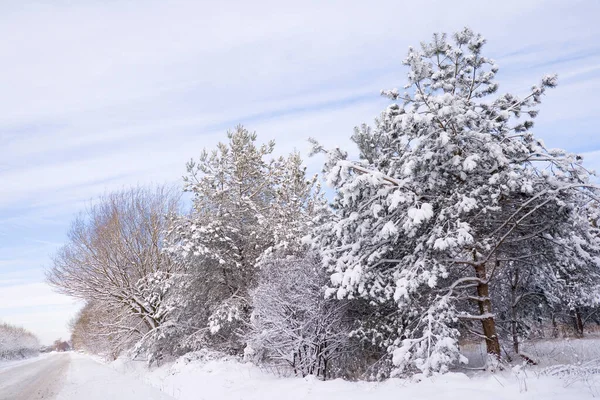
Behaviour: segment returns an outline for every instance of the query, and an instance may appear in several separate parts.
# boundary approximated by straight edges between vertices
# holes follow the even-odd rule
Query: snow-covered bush
[[[259,284],[252,294],[253,311],[251,321],[252,328],[249,334],[246,353],[250,352],[254,360],[263,363],[282,363],[288,366],[294,373],[302,376],[313,375],[324,378],[341,376],[344,371],[334,362],[350,349],[350,332],[354,322],[349,319],[348,303],[325,298],[324,289],[327,279],[318,259],[314,254],[303,254],[299,256],[270,256],[260,264]]]
[[[10,325],[6,323],[0,323],[0,360],[22,358],[33,356],[37,354],[40,348],[39,342],[36,336],[23,328]]]

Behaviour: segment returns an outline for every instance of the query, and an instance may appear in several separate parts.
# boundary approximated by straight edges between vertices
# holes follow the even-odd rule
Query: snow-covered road
[[[66,400],[121,400],[172,400],[172,398],[156,389],[130,377],[119,373],[110,368],[82,355],[71,353],[65,354],[53,354],[19,363],[9,364],[0,367],[0,400],[30,400],[47,399]]]
[[[42,357],[34,361],[30,360],[23,362],[5,365],[0,370],[0,400],[20,400],[51,399],[56,397],[63,385],[69,364],[70,359],[67,354],[59,354],[46,357]]]

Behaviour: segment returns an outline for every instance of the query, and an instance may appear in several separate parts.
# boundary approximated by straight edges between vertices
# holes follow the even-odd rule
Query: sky
[[[486,54],[498,63],[500,91],[523,94],[546,73],[558,73],[560,85],[546,94],[534,132],[550,146],[584,154],[586,166],[600,169],[600,41],[600,2],[523,0],[483,1],[405,1],[401,0],[343,1],[156,1],[152,0],[0,1],[0,183],[0,320],[22,326],[36,333],[44,343],[69,336],[67,324],[81,304],[52,290],[44,281],[44,271],[51,266],[53,253],[63,244],[72,218],[93,198],[108,191],[139,184],[181,182],[186,162],[225,138],[226,131],[240,123],[257,132],[260,141],[275,139],[278,154],[296,150],[308,155],[308,137],[318,138],[324,145],[350,148],[349,138],[355,125],[371,122],[389,103],[379,96],[380,90],[404,86],[406,71],[401,63],[409,47],[429,39],[434,32],[454,32],[467,25],[487,38]],[[308,169],[317,173],[321,159],[307,159]]]

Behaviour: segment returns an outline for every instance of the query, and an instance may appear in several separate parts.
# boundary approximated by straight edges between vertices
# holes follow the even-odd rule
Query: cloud
[[[43,307],[23,309],[15,308],[10,315],[0,314],[0,321],[23,327],[36,334],[42,344],[47,345],[59,338],[66,340],[70,338],[68,323],[75,314],[81,308],[81,304],[65,304],[61,305],[53,305],[49,307]]]
[[[67,323],[74,315],[77,310],[82,306],[81,302],[55,292],[46,284],[41,282],[23,283],[17,279],[0,281],[0,321],[23,327],[35,333],[43,344],[48,344],[58,338],[68,339],[70,334]]]
[[[0,312],[10,309],[19,309],[29,307],[64,305],[74,304],[75,302],[72,298],[56,293],[46,283],[28,283],[8,287],[4,287],[0,293]],[[27,293],[27,296],[22,296],[22,293]]]

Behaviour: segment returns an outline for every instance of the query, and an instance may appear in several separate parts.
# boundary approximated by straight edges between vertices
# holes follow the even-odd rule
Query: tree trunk
[[[293,357],[292,366],[294,371],[294,375],[296,376],[298,375],[296,366],[297,352],[294,352]]]
[[[551,316],[553,330],[552,331],[552,337],[554,338],[558,338],[559,336],[559,328],[556,319],[556,314],[554,310],[553,309]]]
[[[519,342],[517,328],[517,322],[514,316],[513,315],[511,322],[511,331],[513,343],[513,349],[516,354],[519,354]]]
[[[489,295],[489,285],[487,280],[487,276],[485,264],[477,264],[475,267],[476,276],[480,280],[477,286],[478,303],[480,315],[485,317],[481,321],[483,332],[486,338],[486,350],[487,354],[492,356],[499,360],[501,357],[501,351],[498,337],[496,332],[495,321],[492,312],[492,307]]]
[[[519,271],[517,267],[514,271],[513,279],[511,283],[511,330],[513,345],[513,349],[516,354],[519,354],[519,342],[517,326],[517,311],[516,313],[517,305],[516,301],[517,299],[517,290],[519,279]]]
[[[573,316],[574,320],[574,324],[575,332],[576,336],[580,338],[584,336],[584,327],[580,309],[577,307],[575,307]]]

